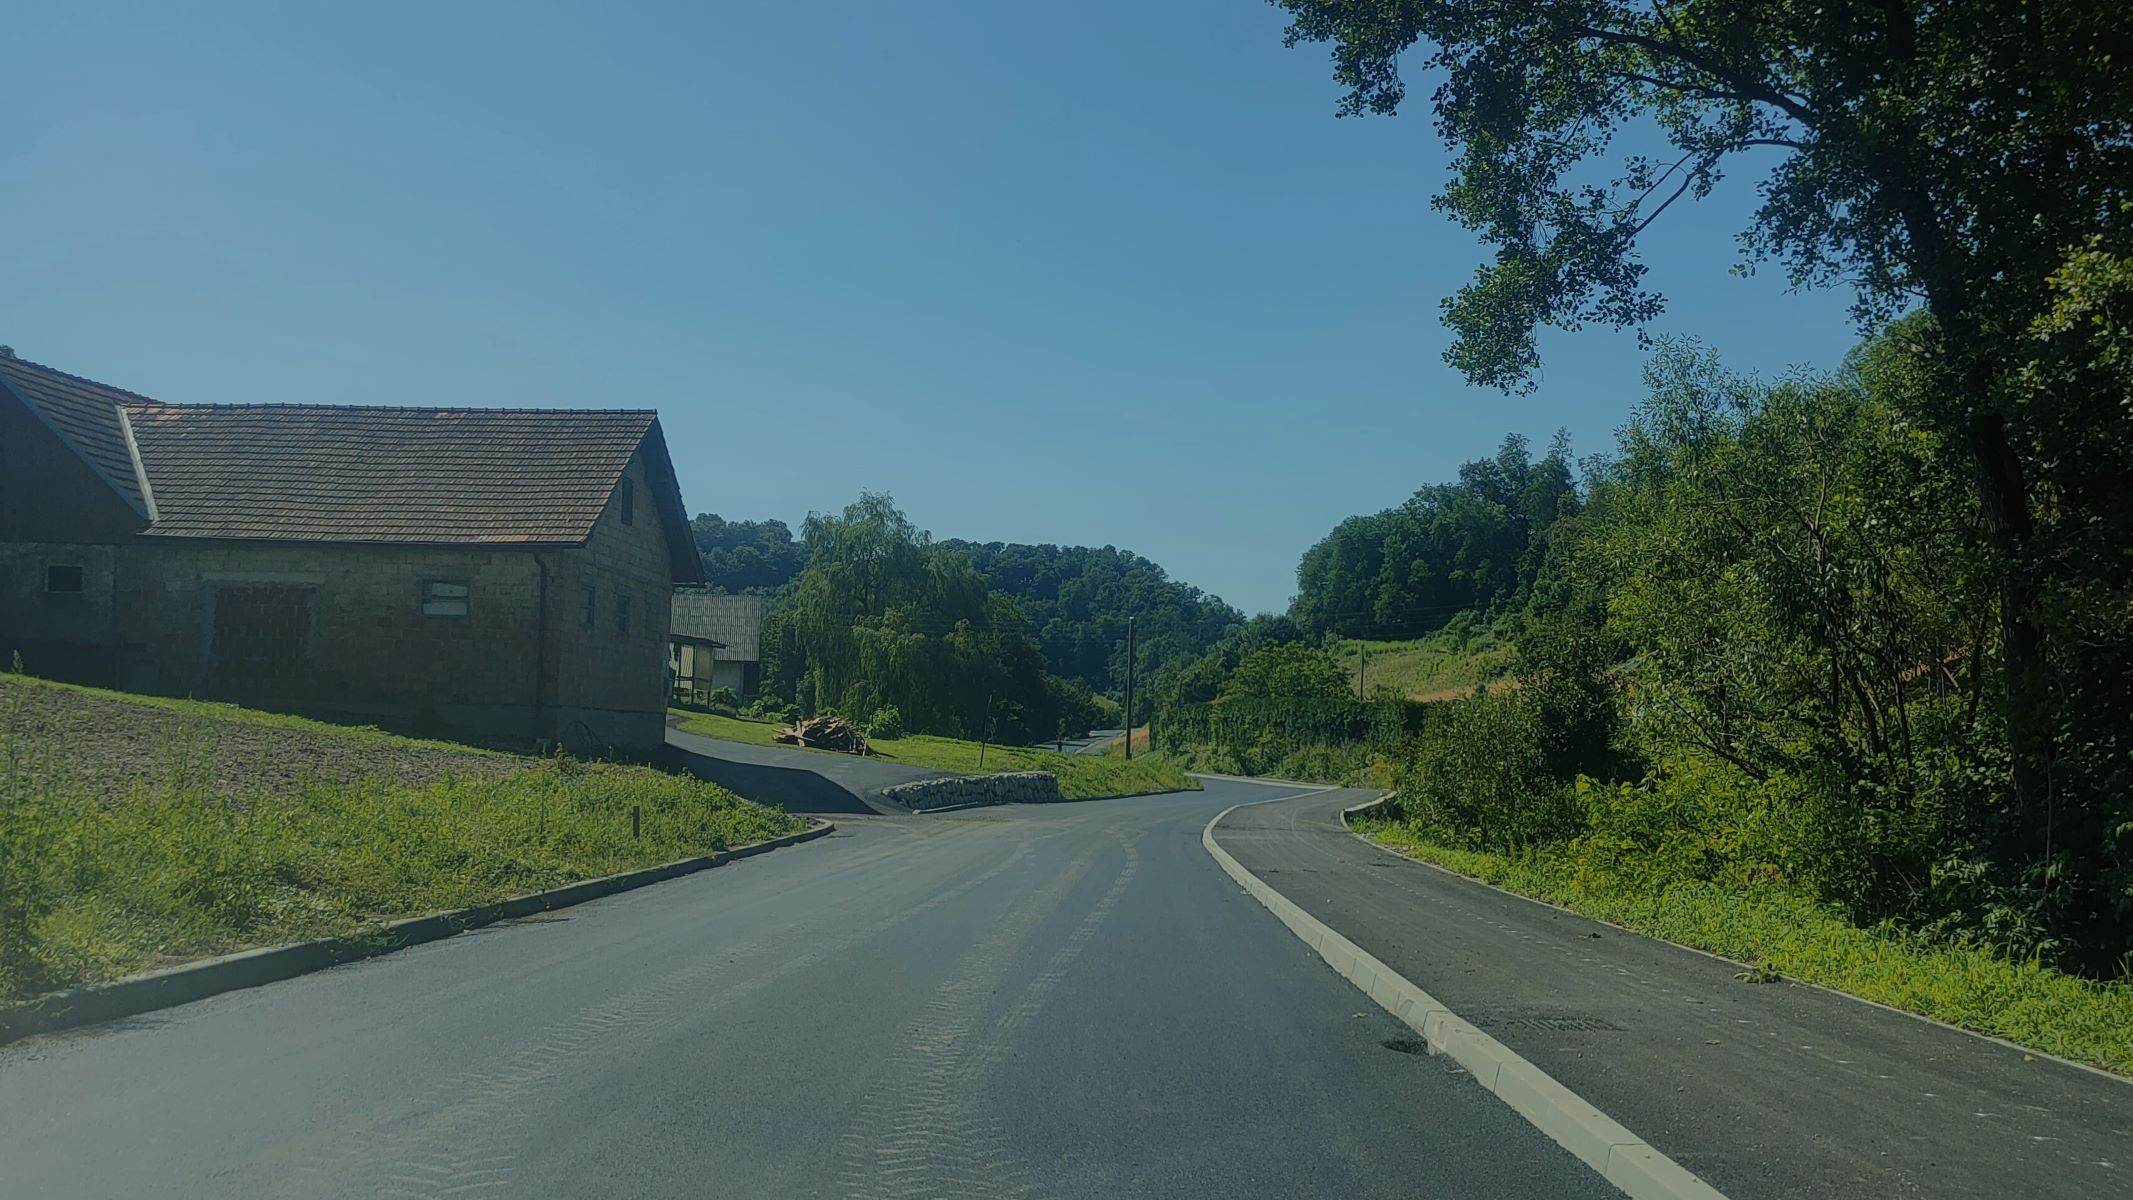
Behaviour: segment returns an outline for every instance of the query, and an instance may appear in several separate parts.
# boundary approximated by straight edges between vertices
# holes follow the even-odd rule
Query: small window
[[[435,580],[427,580],[422,583],[421,602],[421,611],[424,616],[455,617],[466,617],[469,613],[469,586],[466,582]]]
[[[618,592],[616,598],[616,631],[620,634],[627,634],[630,629],[631,607],[631,595]]]
[[[581,585],[582,613],[582,621],[584,629],[591,630],[596,627],[597,607],[597,595],[596,588],[590,584]]]
[[[624,477],[619,481],[617,495],[620,518],[623,524],[628,525],[634,523],[634,485],[631,479]]]
[[[45,591],[49,593],[78,594],[84,592],[84,568],[77,564],[47,564],[45,575]]]

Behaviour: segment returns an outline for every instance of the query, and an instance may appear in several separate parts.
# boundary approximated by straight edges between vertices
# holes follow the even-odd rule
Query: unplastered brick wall
[[[296,545],[144,539],[121,550],[118,588],[122,686],[141,691],[221,696],[285,708],[378,717],[487,738],[532,738],[538,594],[536,565],[530,551],[339,545]],[[425,611],[426,583],[465,587],[464,615],[448,604]]]
[[[966,775],[923,780],[881,789],[881,797],[915,812],[951,807],[1011,803],[1048,803],[1062,800],[1057,778],[1049,772],[1008,772],[986,775]]]
[[[641,450],[624,472],[633,493],[627,523],[619,490],[609,500],[585,546],[554,555],[559,615],[557,735],[572,749],[615,748],[639,753],[655,749],[664,739],[668,631],[673,572],[666,536]]]

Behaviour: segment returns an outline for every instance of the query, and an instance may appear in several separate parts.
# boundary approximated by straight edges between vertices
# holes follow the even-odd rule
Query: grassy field
[[[1116,757],[1064,754],[1035,748],[987,746],[980,768],[978,742],[926,735],[910,735],[894,739],[869,739],[869,745],[883,759],[917,766],[964,772],[1045,771],[1059,777],[1062,795],[1070,799],[1090,799],[1199,788],[1199,783],[1172,764],[1137,759],[1131,762]],[[683,732],[761,745],[772,745],[780,724],[671,709]]]
[[[511,895],[761,840],[801,828],[799,819],[747,802],[715,786],[646,768],[523,758],[212,704],[136,697],[0,674],[0,1000],[249,947],[328,935],[359,934],[382,920],[493,901]],[[642,837],[629,836],[630,807],[642,809]]]
[[[1441,631],[1417,639],[1397,641],[1340,640],[1333,653],[1346,678],[1354,681],[1359,659],[1364,659],[1364,686],[1367,694],[1376,694],[1382,686],[1408,698],[1423,700],[1450,699],[1470,691],[1477,684],[1504,680],[1515,665],[1515,648],[1486,627],[1462,632]]]
[[[1422,840],[1405,822],[1357,822],[1357,830],[1402,852],[1495,885],[1634,930],[1754,965],[1756,970],[1829,987],[2122,1074],[2133,1074],[2133,978],[2098,984],[2028,962],[2011,961],[1980,948],[1928,942],[1893,931],[1860,929],[1825,907],[1783,892],[1731,891],[1707,884],[1678,884],[1655,894],[1583,879],[1544,856],[1520,858],[1450,849]]]

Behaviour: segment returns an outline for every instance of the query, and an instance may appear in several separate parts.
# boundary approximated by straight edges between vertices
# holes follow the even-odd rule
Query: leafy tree
[[[867,720],[893,706],[902,726],[920,732],[1027,739],[1054,735],[1061,696],[1013,598],[994,591],[963,553],[934,545],[884,494],[867,493],[839,514],[810,514],[803,528],[810,557],[789,598],[765,624],[766,688],[790,688],[804,706]]]
[[[1388,638],[1414,637],[1439,628],[1459,612],[1519,605],[1541,560],[1537,546],[1551,525],[1576,509],[1577,497],[1566,435],[1558,433],[1544,459],[1534,463],[1524,437],[1508,435],[1495,457],[1463,464],[1456,483],[1422,487],[1401,507],[1345,520],[1304,554],[1298,568],[1298,591],[1289,613],[1307,635]]]
[[[1019,601],[1054,673],[1115,697],[1123,692],[1127,619],[1135,619],[1136,676],[1144,683],[1199,655],[1244,618],[1237,610],[1191,586],[1169,578],[1161,566],[1135,554],[1113,548],[949,541],[941,545],[965,552],[993,586]]]
[[[767,594],[788,584],[805,565],[806,551],[783,521],[727,521],[716,514],[706,513],[694,517],[690,528],[704,564],[707,583],[726,593]]]
[[[1662,310],[1637,257],[1639,235],[1683,196],[1703,198],[1729,170],[1759,172],[1762,203],[1741,238],[1746,263],[1779,262],[1796,285],[1849,284],[1868,328],[1917,305],[1925,315],[1898,335],[1922,379],[1905,402],[1940,451],[1963,468],[1991,554],[1983,569],[1995,585],[1999,695],[2012,751],[2008,781],[2016,809],[1998,853],[2027,859],[2043,892],[2068,864],[2058,813],[2072,790],[2094,811],[2124,779],[2123,731],[2133,722],[2125,687],[2087,668],[2090,660],[2125,665],[2133,631],[2067,615],[2110,595],[2120,614],[2133,590],[2133,564],[2119,551],[2133,536],[2123,498],[2094,482],[2133,476],[2123,363],[2111,360],[2129,281],[2114,269],[2133,249],[2133,31],[2118,0],[1896,0],[1875,4],[1768,3],[1763,0],[1442,0],[1277,0],[1292,16],[1288,42],[1331,41],[1344,113],[1394,113],[1405,99],[1400,58],[1441,78],[1431,105],[1457,166],[1437,205],[1496,247],[1495,257],[1444,309],[1457,338],[1446,357],[1475,381],[1518,387],[1538,366],[1536,327],[1642,326]],[[2127,879],[2133,833],[2106,831],[2113,871]],[[1624,142],[1665,152],[1630,154],[1612,171],[1598,161]],[[2114,919],[2133,917],[2133,890],[2120,888]],[[2066,910],[2058,918],[2082,924],[2109,914]]]
[[[1267,645],[1246,654],[1221,685],[1215,703],[1255,700],[1303,703],[1352,698],[1345,675],[1326,652],[1303,643],[1291,642]]]

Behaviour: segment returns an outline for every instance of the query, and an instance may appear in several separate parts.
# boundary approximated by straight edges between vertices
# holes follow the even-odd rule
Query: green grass
[[[1091,799],[1199,788],[1199,783],[1174,764],[1150,759],[1068,754],[1027,747],[986,746],[981,769],[978,742],[927,735],[909,735],[894,739],[869,739],[869,744],[881,758],[910,765],[960,772],[1044,771],[1058,776],[1063,797],[1070,799]],[[761,745],[775,745],[774,735],[782,726],[774,723],[670,709],[683,732]]]
[[[1398,641],[1341,640],[1332,650],[1346,678],[1354,681],[1359,658],[1367,654],[1363,682],[1367,693],[1376,694],[1382,686],[1413,699],[1447,699],[1446,693],[1470,690],[1477,684],[1505,679],[1515,665],[1515,649],[1492,629],[1442,630],[1418,639]]]
[[[311,937],[362,934],[388,919],[484,903],[526,892],[765,839],[801,828],[800,820],[698,781],[641,767],[481,756],[448,743],[420,742],[218,705],[194,706],[0,676],[0,999],[118,977],[192,958]],[[250,790],[216,757],[218,742],[246,729],[268,731],[267,743],[296,737],[352,740],[376,772],[333,778],[275,773]],[[130,712],[159,730],[140,771],[124,779],[88,771],[79,741],[55,736],[85,706],[103,723]],[[642,809],[642,837],[630,837],[630,807]],[[242,747],[250,762],[260,754],[257,743]],[[176,725],[156,720],[175,711]]]
[[[1782,891],[1729,889],[1703,882],[1679,883],[1654,891],[1595,884],[1544,853],[1519,858],[1447,848],[1428,841],[1401,822],[1358,821],[1357,830],[1395,849],[1465,875],[1623,927],[1753,965],[1747,976],[1768,979],[1776,975],[1818,984],[2122,1074],[2133,1074],[2133,977],[2104,982],[2081,979],[2028,961],[2012,961],[1979,947],[1931,942],[1891,929],[1861,929],[1822,905]]]

